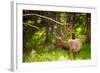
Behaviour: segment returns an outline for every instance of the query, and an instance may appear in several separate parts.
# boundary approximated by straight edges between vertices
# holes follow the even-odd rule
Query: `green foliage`
[[[76,31],[77,37],[81,39],[81,40],[85,38],[85,36],[84,29],[82,27],[78,27],[77,29],[76,27]]]
[[[48,37],[50,43],[54,43],[56,39],[56,38],[55,34],[50,34]]]
[[[91,59],[91,45],[89,44],[85,44],[81,49],[80,53],[79,56],[80,54],[80,59],[86,60],[87,59]]]
[[[36,51],[36,55],[34,57],[34,53],[33,55],[28,55],[24,54],[23,57],[23,62],[36,62],[49,61],[58,61],[71,60],[82,60],[91,59],[91,54],[90,45],[89,44],[85,45],[82,46],[80,51],[79,55],[76,56],[76,59],[73,58],[73,53],[69,54],[69,51],[68,51],[61,49],[57,50],[53,49],[54,47],[54,45],[53,44],[49,44],[49,46],[47,46],[43,48],[44,47],[34,50]]]
[[[66,21],[65,18],[66,18],[66,14],[65,13],[61,13],[61,18],[60,19],[63,24],[62,24],[63,26]]]
[[[42,43],[43,43],[44,39],[45,41],[44,35],[44,31],[45,30],[41,29],[40,30],[34,33],[34,35],[32,35],[32,45],[34,45],[34,47]]]

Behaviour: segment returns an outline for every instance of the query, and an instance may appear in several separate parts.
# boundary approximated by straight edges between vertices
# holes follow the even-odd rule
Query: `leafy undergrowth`
[[[23,54],[23,62],[37,62],[52,61],[59,61],[74,60],[86,60],[91,59],[91,52],[90,45],[88,44],[86,44],[82,46],[79,54],[77,56],[76,54],[74,58],[73,55],[73,53],[71,53],[66,50],[60,49],[62,48],[56,49],[55,48],[53,44],[48,44],[50,45],[45,45],[45,47],[43,46],[38,46],[40,47],[36,49],[32,49],[32,51],[31,52],[27,54]]]

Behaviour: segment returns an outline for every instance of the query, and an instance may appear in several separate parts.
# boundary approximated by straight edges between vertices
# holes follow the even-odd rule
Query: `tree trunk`
[[[55,24],[57,23],[51,23],[51,32],[53,35]],[[55,20],[56,20],[56,13],[53,13],[51,18]]]
[[[58,36],[62,37],[61,32],[61,25],[57,24],[56,23],[57,27],[57,30],[56,31]],[[57,12],[56,17],[56,19],[59,23],[60,21],[60,13],[58,14]]]
[[[75,39],[75,13],[70,14],[73,16],[71,16],[72,26],[72,39]]]
[[[48,43],[49,41],[49,32],[50,28],[49,29],[50,25],[50,24],[47,20],[45,27],[46,27],[46,33],[45,38],[46,36],[45,41],[45,43]],[[48,17],[49,16],[48,12],[44,12],[46,13],[44,15]]]
[[[49,41],[49,24],[50,23],[46,24],[46,37],[45,42],[48,43]]]
[[[91,16],[88,12],[86,15],[86,43],[90,43],[91,41]]]

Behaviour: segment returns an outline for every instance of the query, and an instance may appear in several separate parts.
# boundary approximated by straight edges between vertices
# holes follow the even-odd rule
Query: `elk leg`
[[[73,59],[76,59],[76,52],[73,52]]]
[[[79,50],[77,53],[78,57],[80,53],[80,52]]]

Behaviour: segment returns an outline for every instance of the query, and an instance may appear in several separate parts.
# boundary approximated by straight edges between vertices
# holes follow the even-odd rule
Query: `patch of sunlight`
[[[37,54],[35,50],[32,50],[30,54],[31,57],[35,57]]]
[[[77,57],[76,60],[81,60],[81,58]]]
[[[43,35],[44,31],[39,31],[35,33],[36,35],[41,36]]]
[[[41,18],[38,18],[37,23],[41,23]]]
[[[83,30],[81,29],[83,28],[79,27],[75,30],[79,33]]]
[[[58,26],[54,26],[55,30],[57,27]]]
[[[30,20],[26,21],[30,24],[33,22]]]
[[[61,61],[67,60],[69,58],[62,56],[60,56],[59,59]]]

